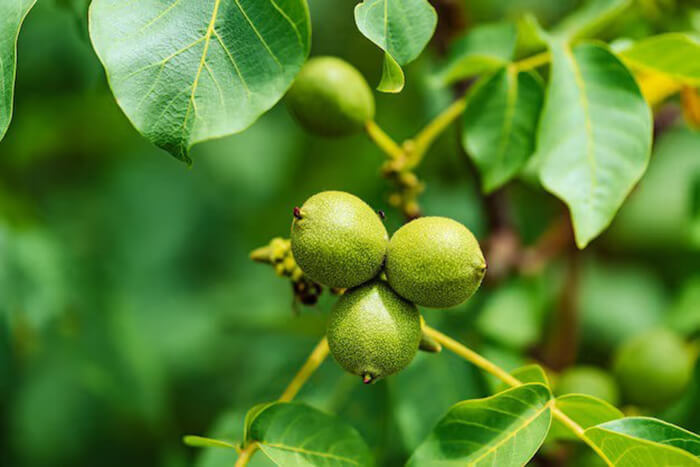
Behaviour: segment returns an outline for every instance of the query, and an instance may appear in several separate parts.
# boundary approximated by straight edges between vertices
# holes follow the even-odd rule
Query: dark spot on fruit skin
[[[302,218],[301,211],[299,207],[294,207],[293,211],[293,215],[297,220],[301,220]]]

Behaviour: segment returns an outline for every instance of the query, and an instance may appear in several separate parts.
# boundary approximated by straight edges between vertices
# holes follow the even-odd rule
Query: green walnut
[[[369,206],[359,198],[351,194],[337,191],[325,191],[310,197],[301,208],[296,208],[291,230],[291,243],[293,257],[306,276],[319,283],[330,287],[341,288],[355,287],[375,277],[380,271],[386,254],[388,235],[380,216]]]
[[[660,408],[677,399],[684,391],[691,379],[694,362],[682,339],[672,332],[664,329],[658,329],[634,337],[624,342],[617,351],[614,361],[614,373],[618,380],[624,398],[627,402],[645,407]]]
[[[422,334],[420,316],[416,306],[397,295],[385,282],[377,280],[348,291],[339,298],[330,315],[327,334],[330,350],[336,361],[347,371],[362,377],[366,384],[381,378],[398,372],[409,364],[417,352]]]
[[[422,217],[407,223],[392,236],[388,246],[385,270],[389,284],[402,297],[422,306],[440,308],[452,307],[465,301],[477,290],[485,274],[486,263],[476,238],[465,226],[451,219],[440,217]]]
[[[568,369],[561,373],[556,385],[555,392],[558,395],[570,394],[574,393],[590,395],[608,402],[613,405],[619,404],[619,390],[615,379],[607,372],[599,368],[590,366],[576,366]]]
[[[352,134],[362,130],[366,122],[373,119],[375,107],[372,91],[361,73],[346,61],[333,57],[318,57],[309,60],[302,68],[286,97],[288,107],[293,115],[302,126],[311,132],[330,137],[337,137]]]

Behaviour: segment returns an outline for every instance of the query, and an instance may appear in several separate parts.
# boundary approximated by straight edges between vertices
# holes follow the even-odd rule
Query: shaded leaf
[[[477,465],[521,466],[534,456],[545,438],[551,422],[550,400],[551,394],[548,388],[540,384],[528,384],[516,387],[487,398],[460,402],[452,407],[410,459],[407,465],[412,466],[435,465]]]
[[[408,63],[418,57],[434,33],[437,23],[437,13],[427,0],[365,0],[356,6],[354,11],[355,21],[360,32],[379,47],[386,52],[384,61],[381,81],[377,89],[383,92],[400,92],[404,85],[404,76],[400,66]]]
[[[363,466],[372,464],[369,449],[356,430],[334,416],[329,415],[311,407],[300,403],[278,403],[268,405],[257,412],[249,423],[246,442],[257,442],[261,450],[278,465],[283,466],[295,465],[304,466],[329,466],[358,465]]]
[[[610,421],[625,417],[622,412],[607,402],[589,395],[581,394],[567,394],[555,398],[555,406],[566,415],[584,429]],[[573,440],[577,439],[575,435],[558,420],[554,418],[549,435],[550,439],[566,439]]]
[[[584,36],[589,37],[596,34],[602,28],[613,20],[631,4],[632,0],[590,0],[579,9],[564,19],[552,29],[552,34],[560,38],[568,41],[576,39]]]
[[[633,77],[620,61],[606,47],[595,44],[582,44],[572,50],[563,43],[552,41],[550,47],[552,55],[551,79],[538,131],[537,161],[541,180],[546,189],[565,201],[571,212],[577,245],[582,249],[607,227],[628,194],[645,171],[650,155],[652,128],[651,113]]]
[[[510,23],[496,23],[483,25],[473,28],[465,35],[451,44],[447,60],[438,74],[439,78],[446,84],[496,69],[512,61],[516,44],[517,34],[516,27]]]
[[[468,100],[464,116],[463,146],[478,168],[482,176],[482,184],[484,192],[490,192],[512,179],[524,166],[534,151],[536,128],[544,93],[543,86],[540,79],[533,73],[526,72],[520,73],[507,66],[496,73],[477,88]]]
[[[90,35],[97,53],[105,67],[110,85],[119,105],[136,128],[151,141],[181,159],[189,162],[189,149],[193,144],[244,130],[281,98],[308,55],[310,42],[310,27],[306,0],[280,0],[260,2],[250,0],[189,2],[153,0],[141,0],[137,8],[120,0],[95,0],[90,7]]]
[[[700,465],[700,440],[699,436],[668,423],[657,419],[642,417],[629,417],[609,422],[589,428],[585,431],[585,435],[597,445],[615,467],[635,467],[643,465],[686,466]]]
[[[631,66],[644,70],[662,73],[680,81],[696,85],[700,84],[700,43],[688,35],[680,33],[669,33],[646,38],[636,43],[621,53],[622,58]]]
[[[550,388],[550,383],[545,371],[540,365],[534,364],[530,364],[516,369],[510,372],[510,374],[523,383],[540,383]],[[509,386],[501,381],[496,388],[497,393],[506,390]]]
[[[6,1],[0,2],[0,141],[3,138],[9,126],[13,110],[14,88],[16,73],[16,60],[17,40],[21,26],[26,16],[34,5],[37,0],[20,0],[18,1]]]

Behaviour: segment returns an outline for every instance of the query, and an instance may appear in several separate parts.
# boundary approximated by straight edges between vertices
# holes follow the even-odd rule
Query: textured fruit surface
[[[621,345],[616,354],[614,365],[614,372],[618,380],[624,399],[630,403],[648,407],[661,407],[677,399],[684,391],[692,377],[693,361],[682,340],[671,331],[659,329],[651,331],[634,337]]]
[[[619,390],[616,382],[612,376],[605,371],[596,367],[586,366],[579,366],[570,368],[561,373],[554,392],[559,395],[576,393],[590,395],[606,401],[613,405],[619,404]]]
[[[465,226],[451,219],[440,217],[424,217],[412,221],[400,228],[391,238],[387,252],[386,267],[388,282],[395,291],[405,298],[417,304],[428,307],[443,308],[457,305],[468,299],[478,288],[485,274],[486,264],[477,240]]]
[[[341,136],[354,133],[362,129],[365,123],[374,117],[374,99],[371,89],[362,75],[353,66],[342,60],[334,57],[318,57],[309,60],[304,66],[287,94],[286,101],[291,112],[304,128],[312,132],[327,136]]]
[[[292,252],[295,260],[305,274],[314,281],[330,287],[345,288],[355,287],[373,278],[379,273],[385,257],[388,240],[388,234],[380,217],[373,209],[357,197],[348,193],[335,191],[325,191],[310,197],[299,210],[299,217],[293,220],[291,232]]]
[[[384,281],[375,281],[348,291],[339,298],[330,315],[327,334],[331,352],[338,363],[348,372],[361,376],[367,382],[398,372],[409,364],[416,354],[421,337],[420,315],[415,305],[401,298]]]

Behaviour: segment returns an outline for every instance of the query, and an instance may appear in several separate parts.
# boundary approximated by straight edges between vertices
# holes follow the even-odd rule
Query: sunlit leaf
[[[636,43],[621,53],[622,58],[631,66],[644,70],[662,73],[683,82],[700,85],[700,43],[689,35],[680,33],[669,33],[646,38]]]
[[[354,15],[357,26],[361,33],[386,52],[381,80],[378,90],[385,92],[400,92],[404,85],[404,78],[400,66],[408,63],[415,59],[423,50],[434,33],[437,22],[437,15],[434,9],[427,0],[365,0],[355,7]]]
[[[308,55],[310,42],[310,26],[306,0],[278,0],[263,2],[249,0],[188,2],[156,0],[141,0],[136,8],[131,3],[120,0],[94,0],[90,9],[90,34],[96,51],[105,67],[112,90],[120,106],[136,128],[155,144],[167,150],[180,159],[189,161],[189,149],[193,144],[244,130],[281,98]]]
[[[663,421],[651,418],[641,417],[631,417],[612,421],[589,428],[585,431],[585,435],[597,445],[615,467],[631,467],[659,465],[668,466],[693,466],[700,465],[700,440],[699,436]]]
[[[548,388],[540,384],[525,384],[505,391],[488,398],[460,402],[452,407],[410,459],[407,465],[412,466],[436,465],[509,466],[522,466],[536,453],[548,432],[551,420],[550,402],[551,394]]]
[[[582,7],[564,19],[552,29],[552,33],[559,38],[566,40],[571,40],[585,36],[589,37],[593,35],[613,20],[631,4],[632,0],[589,0]]]
[[[365,466],[371,464],[370,450],[355,429],[346,424],[338,418],[324,413],[309,406],[299,403],[273,403],[258,411],[250,421],[246,442],[257,442],[261,450],[278,465],[283,466],[297,465],[302,466],[315,466],[319,465],[330,466]]]
[[[544,93],[543,86],[538,76],[527,72],[520,73],[509,67],[505,67],[478,87],[468,100],[463,119],[464,123],[463,142],[465,149],[478,168],[482,176],[482,184],[484,192],[490,192],[512,179],[524,166],[534,151],[536,128]]]
[[[650,156],[652,127],[651,113],[633,77],[620,61],[605,46],[594,44],[583,44],[571,49],[563,43],[552,41],[550,48],[552,55],[552,68],[548,92],[539,126],[537,156],[540,178],[546,189],[565,201],[570,208],[578,248],[583,248],[609,225],[617,211],[646,168]]]
[[[516,27],[510,23],[496,23],[478,26],[471,30],[463,37],[456,40],[451,44],[447,60],[437,76],[446,84],[496,69],[508,63],[513,57],[517,35]]]
[[[624,417],[622,412],[607,402],[589,395],[581,394],[567,394],[555,398],[555,406],[567,416],[584,429],[610,421]],[[572,440],[577,439],[575,435],[558,420],[554,418],[549,435],[550,439],[568,439]]]
[[[13,110],[14,87],[16,72],[16,58],[17,40],[21,26],[26,16],[34,5],[37,0],[21,0],[17,1],[0,1],[0,141],[3,138],[9,126]]]
[[[187,445],[193,447],[197,447],[206,448],[211,447],[232,449],[237,450],[238,448],[235,444],[222,440],[221,440],[193,435],[188,435],[183,438],[183,442]]]
[[[549,379],[544,369],[540,365],[534,364],[519,367],[509,373],[523,383],[539,383],[544,385],[550,387]],[[510,386],[503,382],[500,382],[496,389],[497,393],[505,390]]]

